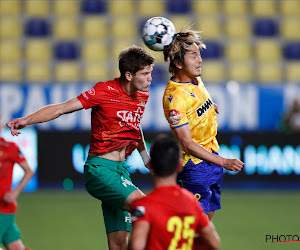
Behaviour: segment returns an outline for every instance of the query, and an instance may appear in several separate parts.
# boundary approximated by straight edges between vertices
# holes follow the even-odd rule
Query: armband
[[[148,150],[144,150],[140,152],[140,154],[143,160],[145,166],[147,164],[151,161],[151,159],[147,151]]]

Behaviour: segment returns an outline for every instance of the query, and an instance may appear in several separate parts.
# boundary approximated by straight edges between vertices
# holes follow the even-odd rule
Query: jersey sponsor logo
[[[137,206],[131,213],[131,217],[132,221],[136,221],[139,218],[143,217],[145,213],[145,207],[143,206]]]
[[[92,88],[86,91],[88,92],[88,93],[93,96],[94,94],[95,96],[95,90],[96,89]]]
[[[88,100],[89,99],[85,92],[82,93],[82,94],[84,98]]]
[[[137,110],[132,112],[133,111],[123,110],[117,111],[117,116],[123,120],[119,122],[119,124],[121,127],[128,126],[132,127],[138,130],[139,128],[140,121],[142,118],[143,112],[144,112],[140,106]]]
[[[169,115],[169,122],[171,125],[175,125],[179,123],[181,119],[181,113],[180,115],[179,111],[175,110],[170,110]]]
[[[130,181],[123,177],[121,177],[122,181],[122,185],[126,187],[129,186],[134,186]]]
[[[197,116],[200,117],[207,111],[210,109],[213,104],[212,99],[211,101],[209,97],[198,109],[196,109]]]
[[[168,99],[171,104],[173,97],[173,95],[170,95],[168,98]]]

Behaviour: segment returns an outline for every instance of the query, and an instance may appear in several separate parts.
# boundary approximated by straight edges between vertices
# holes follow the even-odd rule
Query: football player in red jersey
[[[31,178],[33,177],[34,173],[29,166],[26,160],[18,147],[15,143],[6,141],[5,139],[1,137],[1,130],[6,126],[2,123],[0,115],[0,226],[0,244],[2,244],[9,250],[29,250],[29,248],[25,248],[21,240],[21,235],[19,230],[15,222],[15,215],[17,211],[17,203],[16,201],[19,195],[26,185]],[[13,168],[15,163],[18,163],[23,169],[25,173],[23,177],[15,189],[11,190],[11,186],[13,177]]]
[[[82,93],[78,96],[63,103],[47,106],[26,117],[14,119],[7,123],[13,135],[17,135],[21,132],[17,131],[29,125],[49,121],[57,118],[62,115],[83,109],[92,109],[91,116],[91,130],[89,155],[84,167],[84,180],[87,191],[96,198],[102,201],[102,208],[108,241],[109,249],[127,249],[129,232],[131,231],[131,222],[129,212],[131,202],[136,199],[145,195],[132,183],[128,171],[129,166],[125,164],[125,157],[131,154],[136,147],[143,158],[145,166],[148,166],[150,158],[147,152],[140,124],[149,95],[148,89],[151,84],[153,66],[155,61],[154,57],[143,49],[137,46],[132,46],[120,52],[119,59],[119,63],[120,77],[110,81],[102,82],[97,83],[93,88]]]
[[[132,217],[133,227],[130,242],[130,249],[135,250],[145,249],[149,250],[182,249],[218,249],[220,244],[219,237],[215,230],[213,225],[204,212],[201,206],[196,200],[192,193],[176,184],[177,173],[182,169],[182,157],[181,148],[177,141],[168,137],[161,138],[154,142],[151,147],[151,168],[154,180],[154,190],[144,197],[134,200],[132,204]],[[197,235],[197,246],[195,245],[194,239]]]

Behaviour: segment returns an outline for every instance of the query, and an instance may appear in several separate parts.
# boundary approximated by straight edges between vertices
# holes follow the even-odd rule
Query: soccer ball
[[[146,21],[143,27],[142,34],[143,40],[147,47],[155,51],[162,51],[168,47],[172,42],[174,36],[176,32],[175,28],[172,22],[169,20],[163,17],[154,17]]]

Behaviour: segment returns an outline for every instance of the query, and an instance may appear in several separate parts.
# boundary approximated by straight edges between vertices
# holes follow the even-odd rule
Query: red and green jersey
[[[131,153],[138,145],[138,140],[141,139],[140,134],[139,125],[144,112],[145,106],[149,96],[149,92],[144,92],[138,91],[132,95],[125,93],[120,83],[119,78],[115,78],[114,80],[105,82],[98,82],[95,86],[77,97],[85,109],[92,108],[91,119],[91,126],[90,149],[90,153],[103,153],[127,146],[126,156],[131,154]]]
[[[132,208],[132,223],[143,221],[150,223],[150,230],[146,249],[149,250],[182,249],[194,249],[193,245],[195,233],[208,225],[209,221],[200,204],[196,200],[193,194],[177,185],[156,188],[146,196],[133,201],[131,208]],[[169,248],[171,244],[173,248]]]
[[[210,152],[216,152],[220,149],[216,138],[217,132],[217,128],[216,113],[214,109],[214,105],[210,95],[202,82],[200,77],[196,77],[193,82],[178,82],[171,80],[168,83],[166,87],[163,99],[164,114],[169,123],[171,129],[173,133],[176,128],[183,126],[189,126],[191,131],[191,136],[194,141],[202,146]],[[202,160],[184,152],[184,164],[190,159],[196,164],[200,163]]]
[[[7,192],[11,190],[12,181],[13,175],[13,167],[15,163],[19,164],[25,161],[25,159],[18,147],[15,143],[5,141],[4,138],[0,137],[0,213],[8,214],[12,214],[16,212],[17,210],[17,204],[15,203],[8,203],[4,202],[3,197]]]

